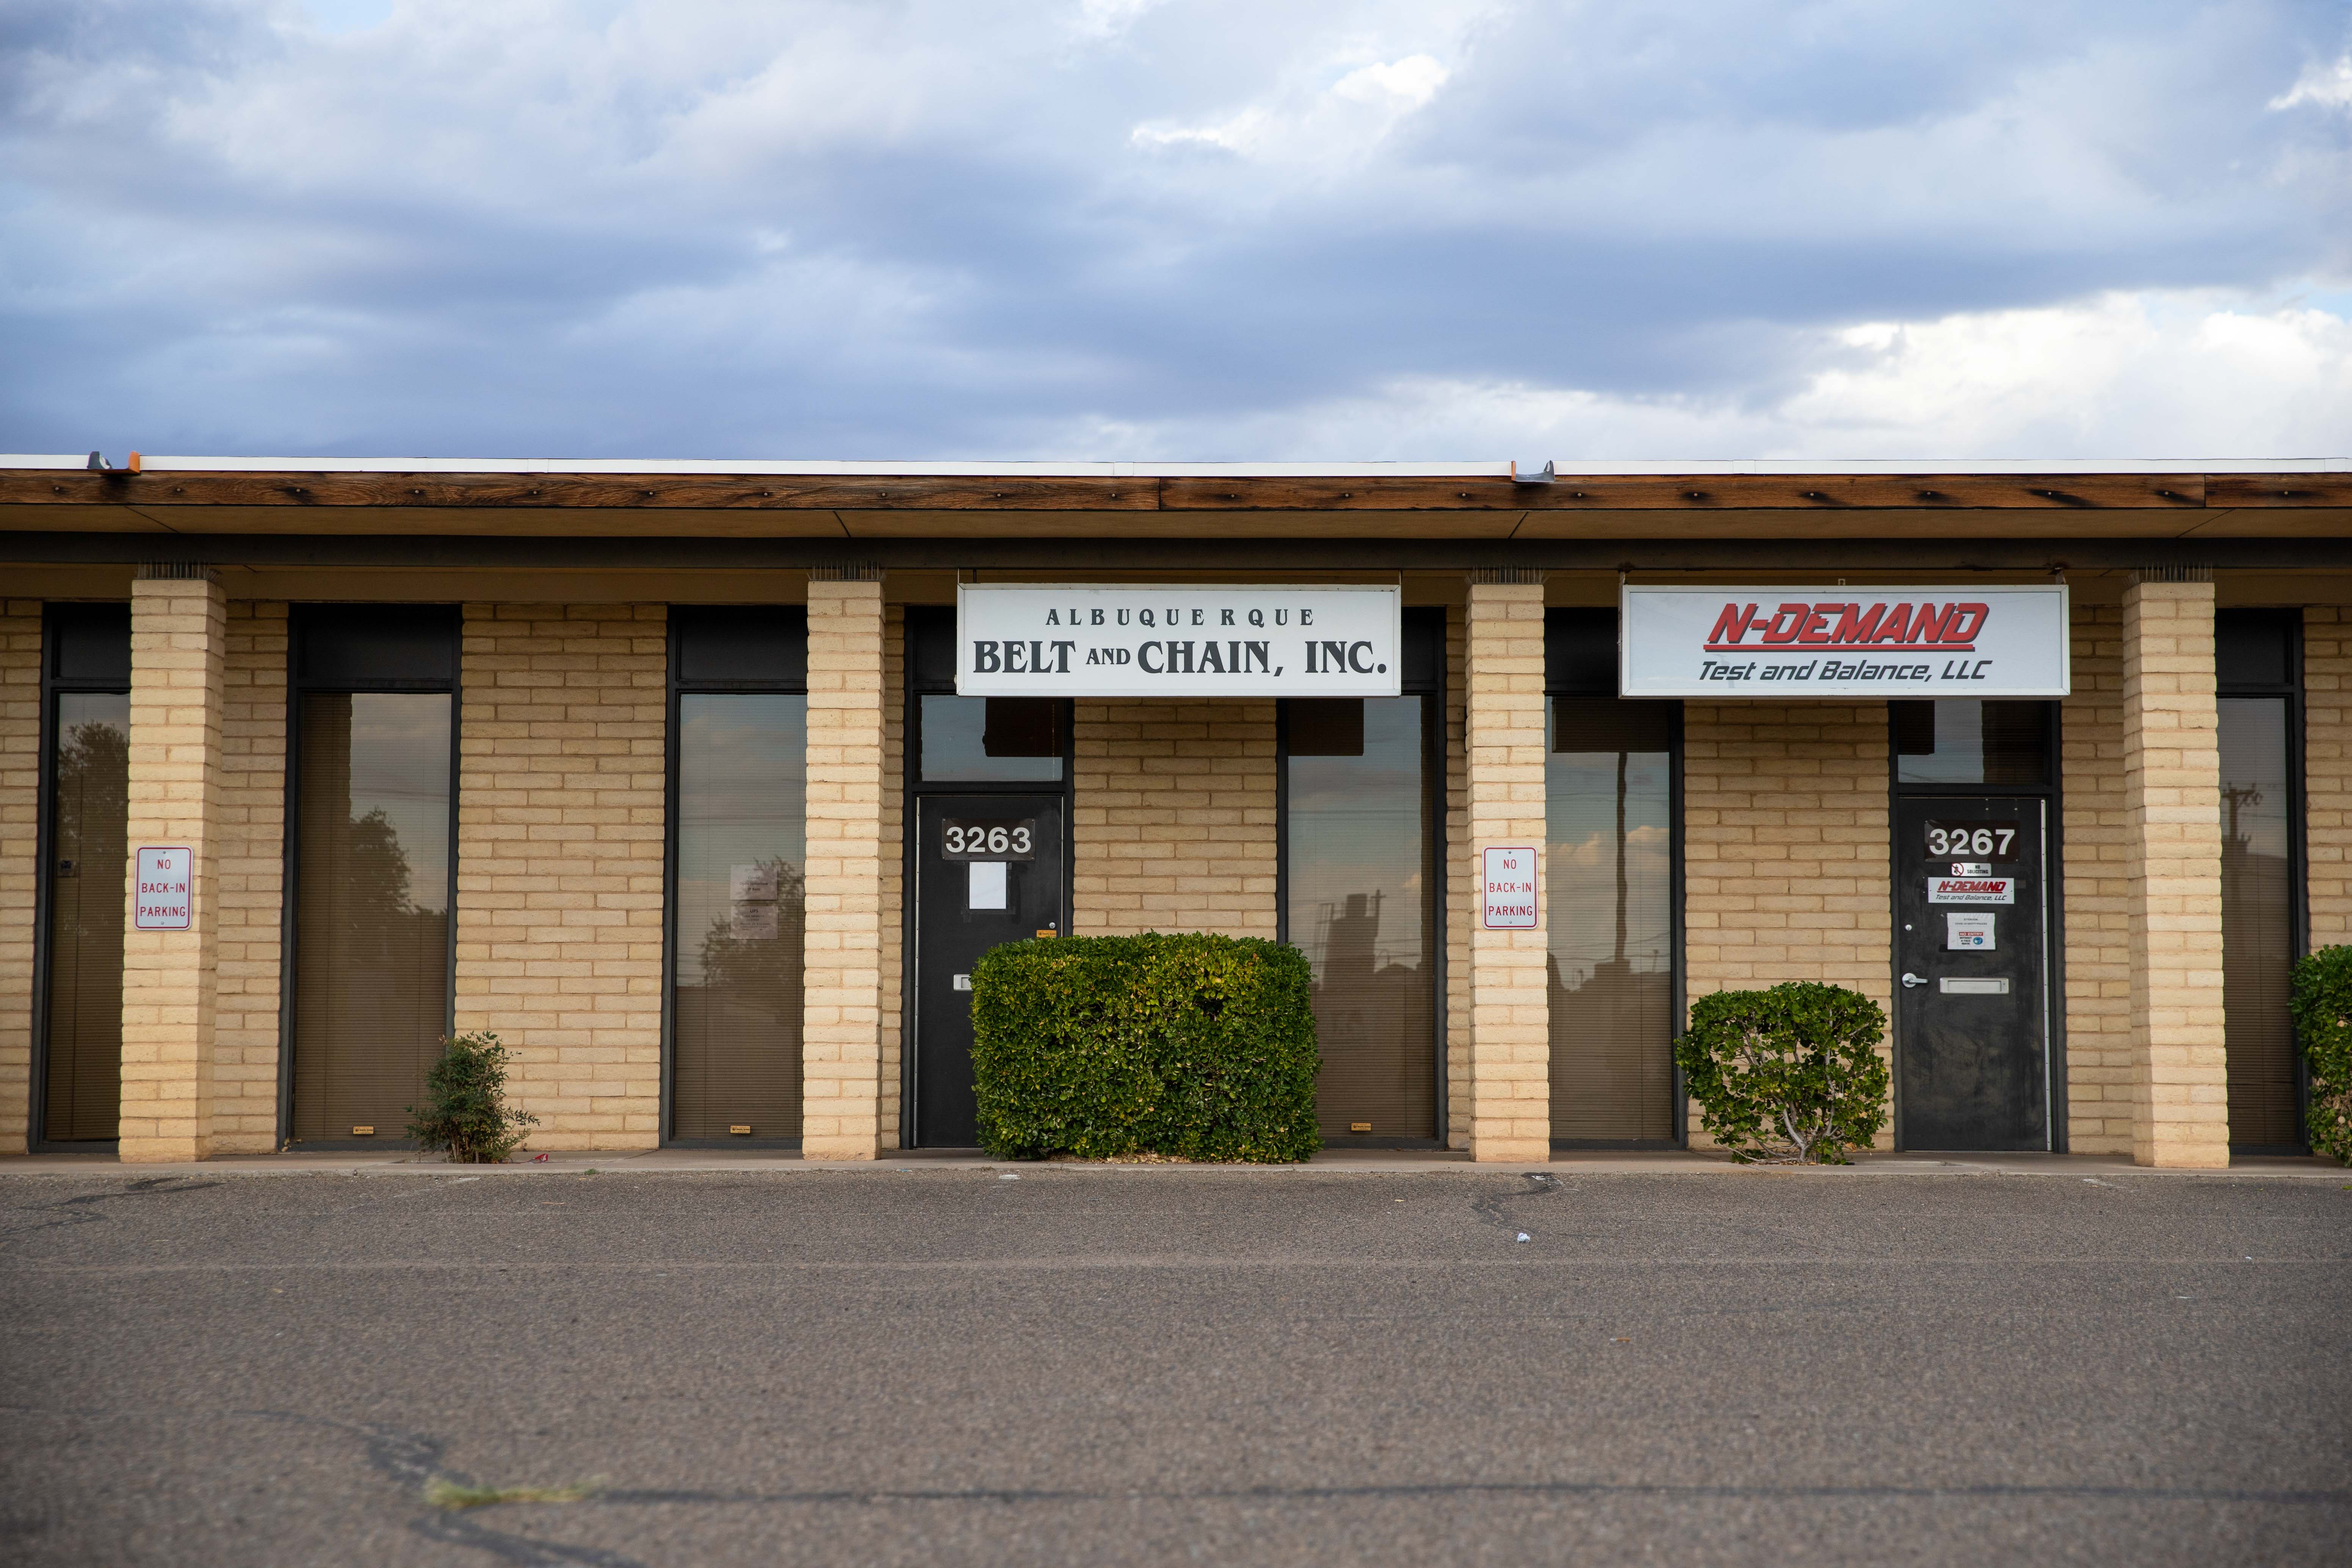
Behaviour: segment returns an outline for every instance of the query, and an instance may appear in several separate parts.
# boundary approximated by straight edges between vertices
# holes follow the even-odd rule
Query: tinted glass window
[[[348,1139],[356,1126],[373,1126],[376,1138],[399,1139],[446,1028],[449,996],[450,763],[452,698],[448,693],[304,693],[297,707],[298,868],[293,1070],[295,1137]]]
[[[2294,957],[2294,906],[2290,856],[2291,786],[2287,698],[2221,698],[2219,703],[2219,745],[2221,774],[2223,973],[2230,1138],[2233,1145],[2294,1146],[2301,1139],[2294,1037],[2289,1010],[2291,971]]]
[[[805,860],[806,696],[781,694],[683,694],[678,700],[673,1132],[680,1138],[725,1138],[744,1127],[754,1139],[802,1134],[802,1044]]]
[[[1061,726],[1064,704],[1055,699],[987,698],[929,695],[920,698],[921,777],[924,782],[1058,782],[1063,776]]]
[[[110,1140],[118,1137],[125,902],[129,696],[119,693],[59,693],[54,700],[47,952],[46,1111],[41,1135],[50,1141]]]
[[[1409,697],[1290,705],[1286,747],[1287,931],[1312,965],[1314,1007],[1324,1066],[1318,1082],[1318,1117],[1326,1138],[1427,1139],[1435,1132],[1433,796],[1424,760],[1425,700]]]
[[[1596,698],[1554,698],[1546,773],[1549,970],[1552,1137],[1564,1141],[1661,1141],[1672,1138],[1672,716],[1665,705]]]
[[[2049,703],[2034,700],[1935,700],[1888,703],[1898,783],[2037,786],[2051,782]]]

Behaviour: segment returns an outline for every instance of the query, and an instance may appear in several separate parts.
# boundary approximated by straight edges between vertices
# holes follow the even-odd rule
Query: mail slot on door
[[[1947,976],[1939,979],[1939,991],[1946,994],[2005,995],[2011,993],[2010,978],[1955,977]]]

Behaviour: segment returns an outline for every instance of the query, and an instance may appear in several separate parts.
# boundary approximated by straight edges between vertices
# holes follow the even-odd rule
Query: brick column
[[[1528,846],[1537,851],[1539,901],[1533,930],[1484,930],[1480,900],[1472,902],[1468,950],[1470,1029],[1469,1145],[1473,1160],[1516,1163],[1549,1161],[1549,1037],[1547,932],[1541,900],[1550,892],[1542,862],[1547,833],[1545,797],[1544,602],[1540,571],[1492,568],[1474,573],[1468,593],[1466,632],[1468,842],[1461,870],[1475,891],[1481,886],[1484,850],[1490,846]]]
[[[203,1159],[211,1152],[213,1047],[216,984],[217,871],[226,629],[226,595],[203,567],[142,567],[133,585],[128,786],[129,906],[137,904],[136,863],[140,846],[188,847],[194,866],[189,930],[141,932],[128,909],[124,941],[120,1156],[126,1163]]]
[[[803,1049],[803,1158],[869,1161],[878,1156],[883,1142],[882,1060],[885,718],[884,608],[877,568],[817,568],[809,585],[805,948]]]
[[[2125,598],[2123,712],[2131,1014],[2134,1160],[2147,1165],[2221,1167],[2229,1161],[2221,922],[2221,846],[2213,590],[2208,571],[2166,568],[2161,576],[2202,575],[2205,581],[2162,581],[2156,571],[2140,574]]]

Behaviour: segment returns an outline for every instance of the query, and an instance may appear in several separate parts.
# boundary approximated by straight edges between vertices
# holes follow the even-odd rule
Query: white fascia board
[[[1510,461],[1250,464],[1227,463],[904,461],[889,462],[813,460],[778,461],[378,458],[236,458],[142,455],[142,468],[148,472],[248,472],[776,476],[780,477],[1166,478],[1403,478],[1510,477]],[[71,466],[81,467],[87,458],[76,458]]]
[[[1558,476],[1583,478],[1723,475],[1795,476],[1958,475],[2316,473],[2352,471],[2352,458],[2163,459],[2007,458],[1974,459],[1920,458],[1898,459],[1726,459],[1622,462],[1554,462]]]

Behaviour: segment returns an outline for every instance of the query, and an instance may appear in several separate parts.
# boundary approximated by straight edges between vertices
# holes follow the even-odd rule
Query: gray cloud
[[[1381,450],[1265,450],[1345,437],[1305,412],[1379,398],[1401,384],[1513,384],[1614,398],[1771,403],[1840,363],[1836,328],[2066,305],[2117,290],[2269,290],[2346,277],[2352,114],[2328,102],[2272,103],[2348,45],[2339,4],[1591,4],[930,3],[734,5],[677,0],[484,7],[452,0],[399,0],[383,25],[331,34],[293,0],[23,0],[0,31],[0,317],[14,373],[0,390],[0,447],[682,457],[1147,455],[1071,445],[1188,441],[1187,457],[1409,456],[1457,428],[1406,416],[1361,426]]]

